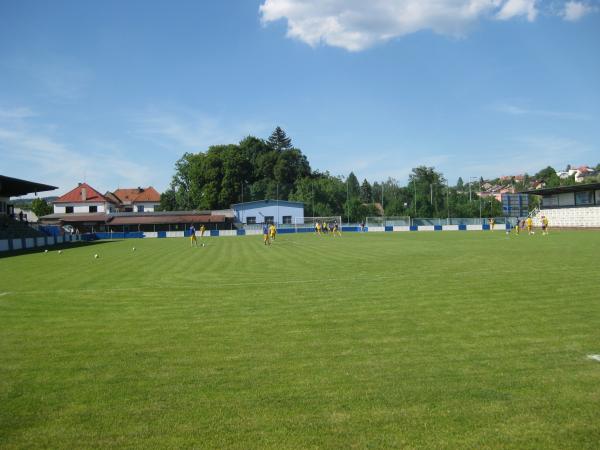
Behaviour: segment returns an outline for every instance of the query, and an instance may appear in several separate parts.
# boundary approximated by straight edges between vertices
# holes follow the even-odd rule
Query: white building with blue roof
[[[278,226],[284,224],[303,223],[304,217],[304,203],[300,202],[280,200],[268,199],[264,200],[241,203],[230,205],[234,213],[236,222],[242,223],[247,225],[269,223],[273,223]]]

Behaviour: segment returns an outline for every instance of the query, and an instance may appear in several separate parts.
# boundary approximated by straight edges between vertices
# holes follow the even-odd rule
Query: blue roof
[[[304,207],[304,203],[296,201],[277,200],[271,199],[266,199],[264,200],[252,201],[248,202],[233,204],[232,203],[231,208],[235,209],[236,207],[248,205],[265,204],[272,205],[270,204],[278,205],[276,204],[283,205]]]

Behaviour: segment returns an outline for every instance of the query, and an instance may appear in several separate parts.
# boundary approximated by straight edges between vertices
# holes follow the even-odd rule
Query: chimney
[[[82,201],[86,201],[87,199],[87,190],[84,186],[81,190],[81,195]]]

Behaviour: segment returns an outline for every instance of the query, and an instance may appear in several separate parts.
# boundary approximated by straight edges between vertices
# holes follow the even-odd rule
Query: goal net
[[[410,216],[371,216],[366,218],[366,223],[367,227],[371,226],[372,227],[397,226],[410,226]]]
[[[342,224],[341,216],[323,216],[319,217],[294,217],[294,225],[296,229],[301,228],[306,228],[315,229],[317,222],[321,224],[321,225],[326,224],[328,227],[336,222],[340,228]]]

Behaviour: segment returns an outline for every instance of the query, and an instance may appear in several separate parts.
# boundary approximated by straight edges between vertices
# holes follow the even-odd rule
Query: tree
[[[37,217],[41,217],[53,213],[53,207],[47,203],[45,199],[39,198],[35,198],[32,202],[31,207],[32,211]]]
[[[348,195],[350,199],[356,199],[358,200],[360,196],[360,186],[359,182],[357,178],[353,172],[350,172],[346,181],[347,183]]]
[[[461,192],[464,190],[464,182],[462,178],[463,177],[459,177],[457,182],[456,189]]]
[[[277,126],[267,141],[268,144],[273,150],[278,151],[287,150],[292,148],[292,143],[291,138],[287,137],[286,132],[278,126]]]
[[[413,203],[416,190],[417,205],[416,212],[417,217],[435,217],[444,216],[442,213],[446,210],[445,206],[445,179],[441,173],[435,171],[433,167],[420,166],[413,169],[413,173],[409,175],[409,184],[411,184],[413,195]],[[411,210],[415,211],[414,203]]]
[[[364,179],[364,180],[360,188],[360,199],[362,203],[370,203],[373,201],[372,196],[372,188],[367,179]]]
[[[160,211],[172,211],[177,210],[177,206],[176,195],[175,191],[173,189],[169,189],[160,195],[160,201],[160,208],[159,206]]]

